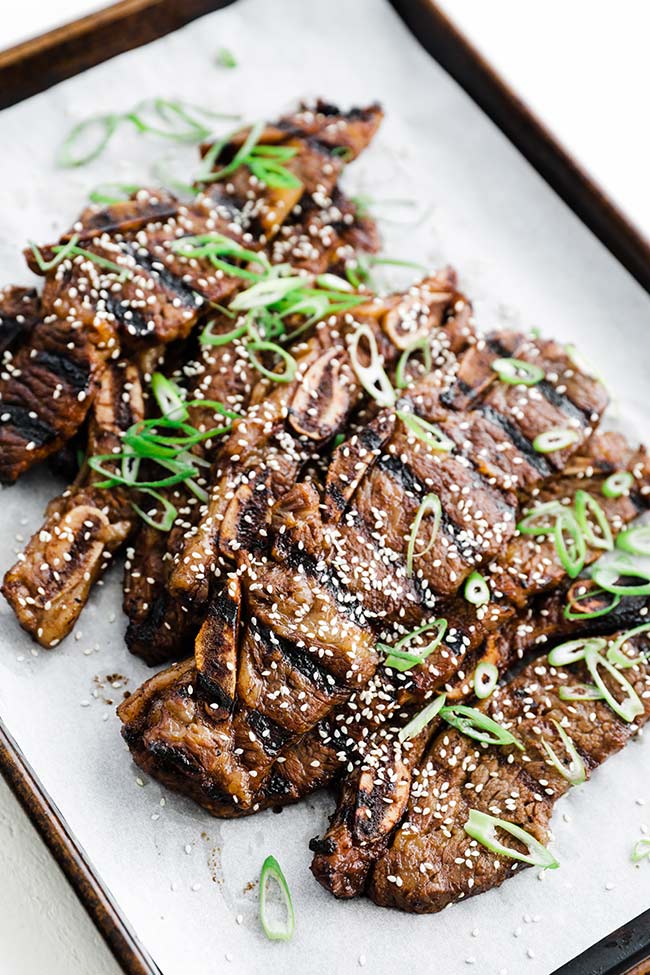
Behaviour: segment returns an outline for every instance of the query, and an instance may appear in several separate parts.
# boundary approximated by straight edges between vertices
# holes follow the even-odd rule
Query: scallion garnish
[[[232,276],[240,277],[257,282],[261,280],[262,274],[251,271],[249,265],[258,265],[264,274],[270,272],[270,266],[265,254],[247,249],[235,240],[218,233],[210,233],[202,235],[182,237],[175,240],[171,245],[171,249],[182,257],[189,259],[209,260],[213,266]],[[232,263],[232,259],[248,266],[244,267]]]
[[[592,586],[586,582],[581,582],[579,589],[574,595],[573,588],[569,591],[568,602],[563,611],[564,618],[573,621],[589,620],[606,615],[618,606],[621,600],[622,596],[608,593],[599,586]],[[599,608],[591,610],[583,608],[583,604],[588,604],[601,595],[609,596],[609,601]]]
[[[562,762],[549,742],[542,738],[541,743],[551,763],[555,767],[559,774],[573,785],[582,784],[586,779],[586,770],[584,762],[571,738],[562,726],[556,720],[551,721],[555,727],[570,758],[569,766]]]
[[[415,666],[423,663],[440,644],[446,632],[448,624],[446,619],[439,618],[416,629],[403,637],[392,646],[379,642],[376,647],[387,654],[385,665],[400,672],[405,672]],[[416,641],[420,641],[423,635],[435,629],[435,637],[425,644],[411,651],[403,649]]]
[[[650,556],[650,524],[646,524],[631,527],[620,533],[616,541],[616,546],[621,549],[637,556]]]
[[[100,255],[77,246],[79,235],[75,234],[65,244],[52,246],[51,250],[56,255],[51,261],[44,261],[40,250],[35,244],[30,242],[30,247],[40,271],[46,273],[53,269],[65,259],[80,256],[105,269],[110,272],[118,274],[119,279],[123,280],[132,277],[132,271]]]
[[[222,152],[237,133],[233,133],[213,144],[205,155],[201,169],[196,182],[211,182],[223,180],[234,172],[241,166],[246,166],[255,177],[269,187],[283,189],[299,189],[304,184],[284,164],[297,155],[298,148],[279,145],[258,145],[265,126],[263,122],[258,122],[251,127],[242,145],[236,152],[231,161],[220,170],[214,170],[214,166]]]
[[[603,695],[595,685],[581,683],[576,685],[570,686],[564,685],[560,686],[558,693],[560,700],[569,701],[575,701],[579,702],[584,701],[603,700]]]
[[[527,511],[524,518],[517,525],[517,531],[521,534],[539,536],[550,534],[554,532],[557,516],[564,510],[562,505],[557,501],[547,502]]]
[[[480,661],[477,666],[474,673],[473,686],[475,696],[480,699],[486,699],[491,696],[497,685],[499,674],[498,668],[495,664],[488,661]]]
[[[432,359],[430,343],[427,337],[422,337],[411,344],[402,352],[397,365],[395,375],[395,384],[398,389],[404,389],[409,385],[409,381],[406,375],[406,370],[410,357],[419,351],[422,353],[423,362],[426,373],[430,372],[432,364]]]
[[[230,49],[224,47],[218,50],[216,61],[220,66],[231,69],[237,67],[238,62],[234,54]]]
[[[434,493],[429,493],[421,502],[412,524],[407,550],[407,572],[410,577],[413,573],[413,562],[415,558],[419,558],[427,554],[432,549],[439,530],[442,514],[442,509],[439,497]],[[433,514],[433,520],[428,543],[425,548],[421,549],[416,552],[415,548],[423,518],[428,514]]]
[[[567,428],[554,428],[538,435],[533,441],[533,449],[539,453],[550,453],[564,449],[578,442],[580,436],[575,430]]]
[[[605,513],[601,506],[593,496],[583,490],[578,490],[575,495],[574,504],[576,520],[585,540],[590,547],[608,550],[613,549],[613,538],[611,529]],[[599,528],[599,534],[594,531],[593,523]]]
[[[295,915],[291,896],[287,882],[282,870],[276,859],[270,855],[264,861],[260,875],[259,896],[259,908],[261,925],[266,936],[271,940],[289,941],[293,935],[295,928]],[[284,919],[280,925],[272,921],[268,902],[269,886],[271,882],[275,884],[280,895],[284,912]]]
[[[467,736],[487,745],[495,745],[504,746],[513,745],[524,751],[524,747],[512,733],[482,712],[474,708],[464,705],[455,705],[441,709],[440,715],[446,722]]]
[[[645,837],[638,840],[634,846],[631,856],[632,862],[637,863],[645,859],[650,859],[650,838]]]
[[[79,238],[79,234],[74,234],[66,244],[53,250],[56,256],[49,261],[45,261],[39,248],[35,243],[29,241],[29,245],[37,265],[42,272],[46,273],[53,269],[67,257],[72,254]]]
[[[261,308],[267,308],[279,302],[292,292],[304,287],[307,281],[303,275],[281,276],[270,277],[260,280],[236,296],[230,304],[230,308],[237,311],[248,311]]]
[[[274,382],[285,383],[291,382],[295,377],[297,369],[297,362],[291,354],[276,343],[262,340],[249,340],[245,344],[249,359],[253,366],[266,378]],[[282,372],[268,370],[256,356],[256,352],[272,352],[282,360],[284,367]]]
[[[584,566],[586,552],[585,539],[575,518],[570,510],[562,508],[555,522],[554,537],[555,545],[558,557],[567,574],[571,578],[578,576]]]
[[[142,188],[135,184],[113,183],[105,183],[99,185],[89,193],[89,198],[91,202],[103,205],[110,205],[125,201]]]
[[[646,595],[650,594],[650,568],[636,564],[622,557],[603,565],[596,565],[591,571],[592,578],[597,585],[607,592],[621,596],[627,596]],[[638,584],[620,582],[621,579],[640,579],[645,581]]]
[[[516,358],[500,358],[494,360],[491,364],[491,368],[495,371],[501,380],[506,383],[516,385],[523,385],[529,387],[534,386],[544,379],[545,373],[539,366]]]
[[[465,598],[468,602],[477,607],[483,606],[490,601],[490,592],[488,584],[485,578],[479,572],[473,571],[466,581],[463,592]]]
[[[634,637],[646,632],[650,631],[650,623],[645,623],[629,630],[620,635],[616,640],[611,642],[608,648],[606,656],[609,661],[620,669],[627,669],[645,661],[643,656],[632,658],[623,653],[622,649],[626,642]]]
[[[132,124],[139,133],[150,133],[180,142],[200,142],[209,137],[213,129],[200,119],[235,119],[239,116],[218,113],[178,100],[158,98],[138,104],[126,113],[112,113],[88,118],[74,126],[64,141],[57,157],[57,164],[64,167],[76,167],[91,162],[102,153],[117,130],[124,123]],[[153,116],[153,123],[147,120],[147,116]]]
[[[468,819],[464,826],[464,830],[469,836],[494,853],[532,865],[547,869],[555,869],[560,865],[549,851],[531,834],[517,825],[475,809],[470,809]],[[497,828],[508,833],[524,845],[528,851],[527,855],[502,844],[497,838]]]
[[[350,360],[357,378],[363,387],[381,407],[390,407],[394,405],[396,398],[395,392],[385,371],[382,358],[379,353],[376,338],[370,327],[366,324],[360,324],[350,339],[349,346]],[[359,358],[359,344],[363,338],[368,342],[370,362],[368,366],[362,364]]]
[[[601,656],[596,648],[587,646],[585,654],[585,663],[597,688],[601,691],[604,699],[611,709],[623,720],[629,723],[644,712],[643,704],[633,687],[617,668],[606,659]],[[606,671],[614,682],[618,684],[625,695],[623,701],[618,701],[610,691],[601,674],[601,669]]]
[[[564,667],[578,662],[584,660],[586,650],[588,646],[594,646],[596,650],[600,650],[605,646],[606,640],[599,638],[585,638],[569,641],[559,645],[552,649],[548,656],[549,665],[556,667]]]
[[[448,452],[452,450],[454,446],[453,441],[446,437],[437,426],[425,420],[414,413],[397,410],[396,415],[404,424],[411,433],[428,446],[435,452]]]
[[[631,472],[627,471],[620,471],[609,476],[604,482],[602,486],[602,492],[605,497],[612,498],[617,498],[627,493],[634,482],[634,478]]]
[[[163,508],[162,516],[157,520],[148,512],[139,507],[135,502],[131,502],[132,507],[143,521],[152,528],[165,532],[169,532],[173,526],[177,515],[177,507],[161,494],[151,489],[141,489],[141,493],[153,496],[156,500]]]
[[[447,695],[443,693],[410,720],[398,733],[398,737],[401,742],[410,740],[418,735],[433,719],[442,709]]]

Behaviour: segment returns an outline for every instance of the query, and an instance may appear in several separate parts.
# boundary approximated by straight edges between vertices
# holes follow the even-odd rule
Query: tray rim
[[[553,135],[434,0],[388,0],[415,38],[489,117],[568,206],[650,294],[650,244],[601,187]],[[230,5],[236,0],[122,0],[0,52],[0,111],[93,66],[170,33],[201,16]],[[138,939],[59,810],[0,716],[0,772],[72,887],[125,975],[164,975]],[[650,961],[650,908],[561,967],[552,975],[645,975]],[[152,11],[159,13],[153,24]]]

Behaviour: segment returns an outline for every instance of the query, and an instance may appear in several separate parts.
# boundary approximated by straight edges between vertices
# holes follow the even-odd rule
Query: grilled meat
[[[46,648],[54,647],[72,629],[87,599],[92,586],[115,550],[120,547],[133,529],[135,515],[124,490],[105,491],[96,486],[103,478],[84,466],[77,480],[67,491],[48,505],[45,522],[33,536],[16,563],[5,575],[2,592],[14,610],[21,626]],[[89,449],[94,453],[106,454],[120,449],[121,433],[144,415],[143,395],[138,367],[123,360],[109,364],[102,374],[99,391],[94,401],[89,434]]]
[[[0,353],[3,357],[3,365],[9,357],[7,353],[12,351],[15,346],[29,335],[40,316],[40,300],[35,289],[15,286],[7,286],[0,289]]]
[[[584,663],[554,668],[545,657],[536,660],[494,693],[485,706],[486,713],[513,733],[524,749],[481,745],[452,728],[440,731],[418,769],[405,817],[385,855],[374,865],[368,895],[379,905],[420,913],[436,912],[450,903],[497,886],[524,866],[520,861],[494,854],[467,835],[464,828],[472,808],[521,827],[543,844],[549,840],[548,828],[554,804],[571,787],[569,782],[550,761],[541,743],[545,740],[568,766],[566,748],[558,730],[560,725],[572,741],[588,776],[611,755],[619,751],[650,717],[650,674],[648,633],[629,639],[627,654],[638,661],[625,674],[637,696],[639,712],[633,721],[623,720],[604,700],[568,701],[560,697],[561,688],[593,679]],[[610,693],[620,701],[622,689],[602,667],[600,673]],[[504,833],[505,843],[520,852],[524,849]]]

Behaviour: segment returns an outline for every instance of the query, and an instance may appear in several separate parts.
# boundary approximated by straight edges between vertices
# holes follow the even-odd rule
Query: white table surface
[[[639,225],[650,235],[650,196],[647,176],[650,160],[650,135],[645,124],[645,100],[650,78],[650,61],[646,56],[650,4],[635,0],[619,0],[615,6],[608,0],[535,0],[444,0],[442,5],[489,59]],[[5,784],[0,780],[0,951],[2,975],[118,975],[120,971],[61,873]],[[0,29],[0,50],[105,5],[99,0],[58,0],[57,5],[45,0],[23,0],[4,9]]]

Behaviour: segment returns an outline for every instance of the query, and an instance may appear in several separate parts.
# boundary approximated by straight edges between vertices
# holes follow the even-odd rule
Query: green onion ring
[[[76,232],[66,244],[53,250],[55,257],[49,261],[45,261],[40,250],[36,244],[30,241],[28,242],[37,265],[42,272],[46,273],[53,269],[67,257],[73,253],[80,235]]]
[[[142,493],[145,493],[152,496],[163,505],[163,515],[158,522],[132,500],[131,506],[145,523],[151,527],[160,531],[169,532],[173,526],[178,512],[176,507],[167,499],[159,493],[151,489],[143,489]]]
[[[549,742],[542,738],[541,743],[551,763],[562,777],[574,785],[582,784],[586,779],[586,770],[584,762],[571,738],[562,726],[554,719],[553,724],[556,728],[564,746],[571,760],[568,766],[562,762]]]
[[[296,377],[297,363],[294,357],[280,346],[273,342],[258,340],[248,340],[245,345],[251,363],[262,375],[274,382],[289,383]],[[257,357],[255,352],[272,352],[281,358],[285,367],[283,372],[279,373],[266,369]]]
[[[513,745],[523,751],[524,747],[512,733],[482,712],[474,708],[459,704],[443,708],[440,714],[445,721],[462,733],[486,745],[493,745],[506,746]]]
[[[214,334],[212,330],[217,319],[212,319],[206,326],[200,334],[199,341],[203,345],[209,345],[217,347],[223,346],[244,336],[248,331],[248,324],[245,323],[225,333],[218,334]]]
[[[377,648],[388,654],[384,665],[400,672],[405,672],[415,665],[423,663],[440,644],[443,639],[447,629],[448,623],[446,619],[439,618],[418,628],[401,638],[393,647],[383,643],[377,643]],[[415,639],[431,629],[436,629],[436,636],[417,652],[409,652],[402,648]]]
[[[566,642],[559,645],[552,649],[548,656],[548,661],[551,666],[558,667],[564,667],[578,662],[584,660],[587,647],[592,645],[599,651],[606,646],[606,640],[597,638],[583,638]]]
[[[596,649],[588,647],[585,656],[585,662],[595,684],[602,693],[607,704],[621,719],[629,723],[644,712],[644,706],[633,687],[616,667],[600,655]],[[619,702],[612,694],[605,683],[600,672],[600,668],[606,670],[612,679],[619,685],[626,695],[623,701]]]
[[[135,193],[139,191],[142,187],[137,185],[120,183],[104,183],[94,188],[89,194],[89,200],[94,203],[105,205],[112,205],[127,200]]]
[[[477,607],[483,606],[490,601],[490,590],[487,582],[483,576],[478,572],[474,570],[465,582],[463,593],[467,602]]]
[[[406,374],[406,367],[411,356],[417,351],[421,351],[425,369],[428,374],[431,370],[432,364],[432,357],[430,344],[427,337],[422,337],[414,342],[405,349],[400,356],[396,369],[395,376],[395,384],[398,389],[405,389],[409,384],[409,380]]]
[[[575,578],[583,570],[586,553],[585,539],[573,514],[567,509],[563,509],[556,521],[554,532],[554,539],[558,557],[569,578]],[[565,533],[569,538],[569,543],[565,537]]]
[[[634,555],[641,556],[650,556],[650,524],[646,524],[631,527],[620,533],[616,542],[617,547]]]
[[[230,304],[231,309],[239,311],[248,311],[256,308],[267,307],[286,297],[289,293],[303,287],[305,283],[305,277],[298,275],[291,276],[263,279],[237,295]]]
[[[410,433],[426,444],[433,450],[437,452],[448,452],[452,450],[454,446],[453,441],[446,437],[437,426],[425,420],[414,413],[397,410],[396,415],[404,424]]]
[[[278,862],[273,856],[268,856],[264,861],[260,875],[259,894],[259,909],[261,925],[266,936],[271,940],[289,941],[293,935],[295,928],[295,915],[291,896],[286,879]],[[283,927],[274,927],[271,923],[267,906],[268,885],[270,881],[274,881],[279,889],[286,914],[286,920]]]
[[[101,116],[94,116],[84,120],[74,126],[62,144],[56,159],[57,165],[65,168],[78,167],[90,162],[99,156],[104,150],[120,124],[123,120],[123,116],[112,114]],[[75,143],[82,140],[88,130],[98,126],[99,128],[98,139],[92,147],[79,155],[74,154]]]
[[[362,386],[375,400],[380,407],[393,407],[396,398],[395,392],[386,373],[378,350],[376,337],[368,325],[362,324],[356,330],[349,342],[349,353],[352,366],[357,377]],[[370,366],[361,365],[358,355],[358,349],[361,338],[366,338],[370,351]]]
[[[611,528],[604,510],[594,497],[584,490],[577,490],[575,496],[574,503],[576,520],[586,542],[591,547],[610,551],[613,547],[613,538]],[[590,518],[589,513],[600,530],[600,535],[595,533]]]
[[[446,698],[446,694],[442,693],[432,702],[417,714],[399,731],[398,736],[399,741],[404,742],[410,740],[418,735],[433,719],[441,710],[444,704]]]
[[[528,510],[525,516],[517,525],[517,530],[520,534],[540,536],[554,533],[557,517],[562,511],[567,510],[557,501],[550,501],[542,504],[532,509]],[[552,522],[548,524],[538,524],[538,519],[548,517],[554,516]]]
[[[559,700],[580,702],[598,700],[602,700],[604,696],[595,685],[581,683],[577,685],[571,686],[564,685],[560,686],[558,693]]]
[[[606,656],[609,661],[620,669],[627,669],[645,661],[646,657],[642,656],[635,658],[631,658],[622,652],[622,648],[626,642],[634,637],[650,630],[650,622],[642,624],[625,632],[609,645]]]
[[[413,571],[413,562],[415,558],[419,558],[427,554],[432,549],[439,530],[442,513],[441,501],[436,493],[429,493],[422,501],[412,523],[406,558],[407,574],[412,577]],[[415,546],[423,517],[431,511],[434,516],[434,520],[429,541],[425,549],[415,552]]]
[[[536,452],[545,454],[562,450],[578,442],[580,438],[578,433],[574,430],[567,428],[553,428],[538,435],[533,441],[533,447]]]
[[[637,863],[644,859],[650,859],[650,838],[644,837],[637,841],[633,849],[631,856],[632,862]]]
[[[545,375],[544,370],[537,365],[515,358],[500,358],[494,360],[491,364],[491,368],[496,372],[500,380],[508,384],[521,385],[528,387],[534,386],[544,379]]]
[[[600,587],[595,585],[589,588],[591,580],[578,583],[580,588],[585,588],[584,593],[573,596],[573,586],[568,592],[568,602],[563,611],[565,619],[573,621],[594,619],[606,615],[618,606],[621,601],[621,596],[608,593]],[[601,595],[610,595],[610,602],[600,608],[590,611],[580,611],[580,604],[595,599]]]
[[[474,673],[473,686],[475,696],[481,700],[486,699],[491,696],[496,687],[498,681],[499,673],[497,666],[493,663],[486,661],[480,661],[477,666]]]
[[[606,565],[596,565],[591,572],[591,576],[595,583],[606,591],[616,595],[625,596],[646,595],[650,594],[650,568],[645,568],[625,562],[619,559]],[[641,585],[630,585],[620,584],[616,580],[621,578],[634,578],[646,580]]]
[[[620,471],[609,476],[604,482],[601,489],[604,496],[610,498],[617,498],[628,493],[634,481],[632,473],[628,471]]]
[[[494,853],[532,865],[547,869],[554,869],[559,867],[559,863],[546,848],[528,832],[515,824],[471,808],[468,819],[464,826],[464,830],[468,835]],[[497,840],[496,828],[504,830],[527,847],[528,855],[508,847]]]
[[[168,419],[183,421],[188,418],[188,411],[179,386],[161,373],[157,372],[152,375],[151,384],[153,394],[163,416]]]

